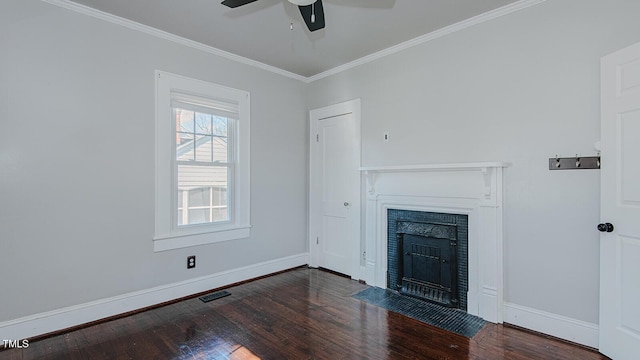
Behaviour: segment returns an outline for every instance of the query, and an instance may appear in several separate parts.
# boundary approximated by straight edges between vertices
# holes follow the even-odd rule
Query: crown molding
[[[541,3],[548,0],[521,0],[456,23],[393,46],[350,62],[333,68],[313,76],[305,78],[306,82],[310,83],[347,70],[376,60],[401,51],[442,37],[478,24],[486,22],[527,8]]]
[[[303,76],[257,61],[247,58],[207,45],[176,35],[108,13],[83,5],[67,0],[41,0],[41,1],[63,8],[99,19],[150,35],[215,55],[231,60],[265,70],[280,75],[304,82],[307,82],[307,78]]]
[[[521,0],[434,31],[347,63],[309,77],[302,76],[267,64],[244,57],[176,35],[114,15],[96,9],[67,0],[40,0],[47,3],[119,25],[154,36],[215,55],[306,83],[310,83],[322,79],[401,51],[470,27],[482,23],[537,5],[548,0]]]

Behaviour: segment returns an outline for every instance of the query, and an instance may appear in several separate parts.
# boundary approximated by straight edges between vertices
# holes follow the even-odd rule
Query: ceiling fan
[[[288,0],[291,4],[297,5],[304,20],[308,28],[311,32],[324,28],[325,26],[324,12],[323,7],[322,0]],[[241,6],[257,1],[258,0],[224,0],[221,4],[231,8],[235,8]]]

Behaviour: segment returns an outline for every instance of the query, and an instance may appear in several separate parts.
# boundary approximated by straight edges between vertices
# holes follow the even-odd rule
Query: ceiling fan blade
[[[225,0],[220,4],[227,6],[231,8],[235,8],[241,6],[257,1],[258,0]]]
[[[317,0],[316,2],[310,5],[304,6],[299,6],[300,12],[308,28],[311,32],[321,29],[325,27],[325,21],[322,0]],[[315,15],[315,21],[312,21],[312,15]]]

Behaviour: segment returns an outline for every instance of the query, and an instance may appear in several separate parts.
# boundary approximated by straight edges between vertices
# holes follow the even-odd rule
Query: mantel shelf
[[[504,168],[509,166],[509,164],[504,162],[472,162],[470,163],[453,163],[431,164],[408,165],[390,166],[382,166],[360,167],[359,170],[366,172],[387,172],[410,171],[431,171],[454,170],[480,170],[488,168]]]

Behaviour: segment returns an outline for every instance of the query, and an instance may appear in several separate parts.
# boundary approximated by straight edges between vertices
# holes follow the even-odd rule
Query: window
[[[233,122],[238,120],[236,114],[217,115],[215,109],[197,111],[177,102],[173,102],[172,109],[176,125],[176,162],[178,199],[177,204],[177,226],[230,221],[227,193],[232,161],[229,155],[229,132],[233,137]]]
[[[154,249],[159,251],[248,237],[250,229],[249,213],[249,93],[194,79],[157,71],[156,76],[156,219]]]

